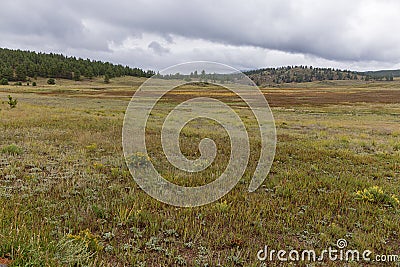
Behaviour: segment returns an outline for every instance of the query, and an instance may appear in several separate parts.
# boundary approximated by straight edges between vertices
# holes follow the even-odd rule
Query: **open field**
[[[38,86],[0,86],[0,258],[12,259],[14,266],[261,266],[256,253],[266,245],[273,249],[313,249],[320,251],[336,244],[337,239],[347,239],[349,249],[370,250],[375,254],[400,254],[400,206],[395,199],[400,197],[400,81],[388,82],[319,82],[262,89],[272,108],[276,123],[278,138],[275,160],[270,173],[263,185],[254,193],[247,193],[248,183],[257,163],[260,146],[255,120],[242,102],[228,91],[210,86],[199,88],[184,86],[166,95],[153,112],[147,131],[147,137],[152,162],[170,181],[187,186],[207,183],[224,171],[229,150],[226,133],[214,123],[194,122],[185,127],[182,135],[183,151],[188,157],[196,158],[199,154],[197,147],[199,141],[206,136],[215,140],[221,153],[205,173],[187,175],[170,167],[162,153],[159,129],[164,118],[174,105],[194,96],[213,96],[232,106],[246,123],[251,141],[252,156],[244,177],[236,187],[218,202],[198,208],[178,208],[163,204],[151,198],[136,185],[125,165],[122,152],[121,135],[124,112],[133,93],[144,78],[117,78],[107,85],[100,80],[78,82],[59,80],[55,86],[44,85],[46,80],[38,80]],[[355,192],[377,186],[383,190],[365,200],[357,199]],[[7,94],[18,100],[17,108],[11,110],[6,103]],[[290,263],[266,262],[264,266],[293,266]],[[325,266],[337,266],[337,263],[324,260]],[[383,266],[378,263],[370,263],[371,266]],[[359,262],[348,266],[360,266]]]

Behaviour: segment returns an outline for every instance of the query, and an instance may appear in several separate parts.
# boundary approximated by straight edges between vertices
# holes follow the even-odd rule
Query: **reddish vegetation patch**
[[[1,267],[6,266],[12,263],[12,261],[8,259],[2,258],[0,258],[0,265]]]
[[[394,89],[390,90],[386,89],[379,90],[375,89],[374,90],[362,89],[356,91],[352,90],[348,92],[344,90],[338,91],[331,91],[328,89],[303,89],[295,88],[276,91],[270,90],[264,93],[269,105],[276,107],[281,106],[304,105],[320,105],[363,102],[368,103],[400,103],[400,90]],[[179,102],[187,100],[195,96],[211,96],[225,102],[236,102],[240,100],[232,93],[221,90],[190,91],[181,90],[177,91],[172,91],[163,96],[163,100],[174,102]],[[93,98],[108,98],[117,97],[130,98],[134,95],[134,90],[109,90],[106,89],[102,90],[62,91],[42,92],[38,92],[38,94],[48,95],[88,97]]]
[[[317,105],[363,102],[368,103],[400,103],[400,90],[376,90],[372,91],[364,90],[366,91],[347,92],[343,91],[339,92],[319,91],[310,91],[304,90],[304,92],[269,92],[264,94],[270,106],[277,106],[300,105],[306,104]]]

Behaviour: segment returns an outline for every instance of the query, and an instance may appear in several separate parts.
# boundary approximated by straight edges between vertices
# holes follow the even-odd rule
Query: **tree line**
[[[15,81],[25,81],[29,78],[35,78],[39,77],[50,78],[59,78],[75,80],[79,80],[84,77],[90,79],[96,77],[103,76],[107,79],[124,76],[149,77],[155,74],[152,70],[145,71],[139,68],[132,68],[128,66],[117,65],[107,62],[98,61],[73,57],[69,57],[61,54],[47,53],[39,53],[31,51],[13,50],[4,48],[0,48],[0,80]]]
[[[277,68],[268,68],[253,70],[245,72],[257,85],[266,84],[273,84],[290,83],[294,82],[298,83],[315,81],[336,80],[362,80],[366,81],[375,80],[381,81],[379,80],[393,81],[393,76],[386,73],[383,75],[371,75],[370,73],[350,71],[351,70],[343,70],[331,68],[320,68],[309,66],[288,66]]]
[[[231,75],[217,74],[209,74],[202,71],[195,71],[186,76],[178,73],[169,75],[161,75],[150,70],[145,71],[139,68],[132,68],[128,66],[116,65],[112,63],[66,56],[61,54],[16,50],[0,48],[0,78],[1,84],[6,84],[10,81],[20,82],[24,82],[31,78],[43,77],[44,78],[59,78],[75,80],[80,80],[84,78],[90,79],[96,77],[104,76],[104,81],[107,83],[110,79],[123,76],[150,77],[154,75],[158,78],[169,79],[178,79],[208,81],[213,81],[228,82],[236,78]],[[393,77],[400,77],[400,70],[396,71],[358,72],[328,68],[314,68],[311,66],[288,66],[277,68],[265,68],[243,72],[247,75],[258,85],[265,84],[276,84],[298,82],[296,83],[329,80],[382,80],[393,81]]]

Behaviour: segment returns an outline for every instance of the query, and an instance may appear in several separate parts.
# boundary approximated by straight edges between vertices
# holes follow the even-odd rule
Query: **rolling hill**
[[[29,51],[13,50],[4,48],[0,48],[0,79],[5,79],[9,81],[25,81],[29,78],[41,77],[48,78],[58,78],[79,80],[83,77],[88,78],[103,76],[110,78],[125,76],[149,77],[155,73],[151,71],[145,71],[139,68],[132,68],[128,66],[117,65],[107,62],[98,61],[73,57],[68,57],[61,54],[56,54],[52,53],[48,54]]]
[[[104,76],[107,80],[111,78],[124,76],[147,77],[153,76],[156,72],[149,70],[146,71],[139,68],[133,68],[129,66],[116,65],[112,63],[66,56],[61,54],[48,53],[50,54],[31,51],[13,50],[5,48],[0,48],[0,80],[6,83],[9,81],[26,81],[27,79],[39,77],[50,78],[60,78],[74,80]],[[400,70],[389,70],[358,72],[347,70],[342,70],[330,68],[320,68],[309,66],[287,66],[276,68],[265,68],[247,71],[243,72],[247,75],[258,85],[266,86],[287,83],[300,83],[316,81],[333,80],[382,80],[391,81],[396,77],[400,77]],[[179,74],[175,74],[163,78],[175,78],[182,79],[192,77]],[[215,74],[206,74],[205,78],[211,80],[215,79]]]

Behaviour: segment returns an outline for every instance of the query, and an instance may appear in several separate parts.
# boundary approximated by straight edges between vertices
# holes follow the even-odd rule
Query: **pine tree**
[[[108,84],[110,82],[110,78],[108,74],[106,74],[104,78],[104,83]]]
[[[26,81],[27,72],[26,71],[25,67],[22,65],[18,65],[16,68],[15,72],[16,74],[16,80],[21,81]]]

